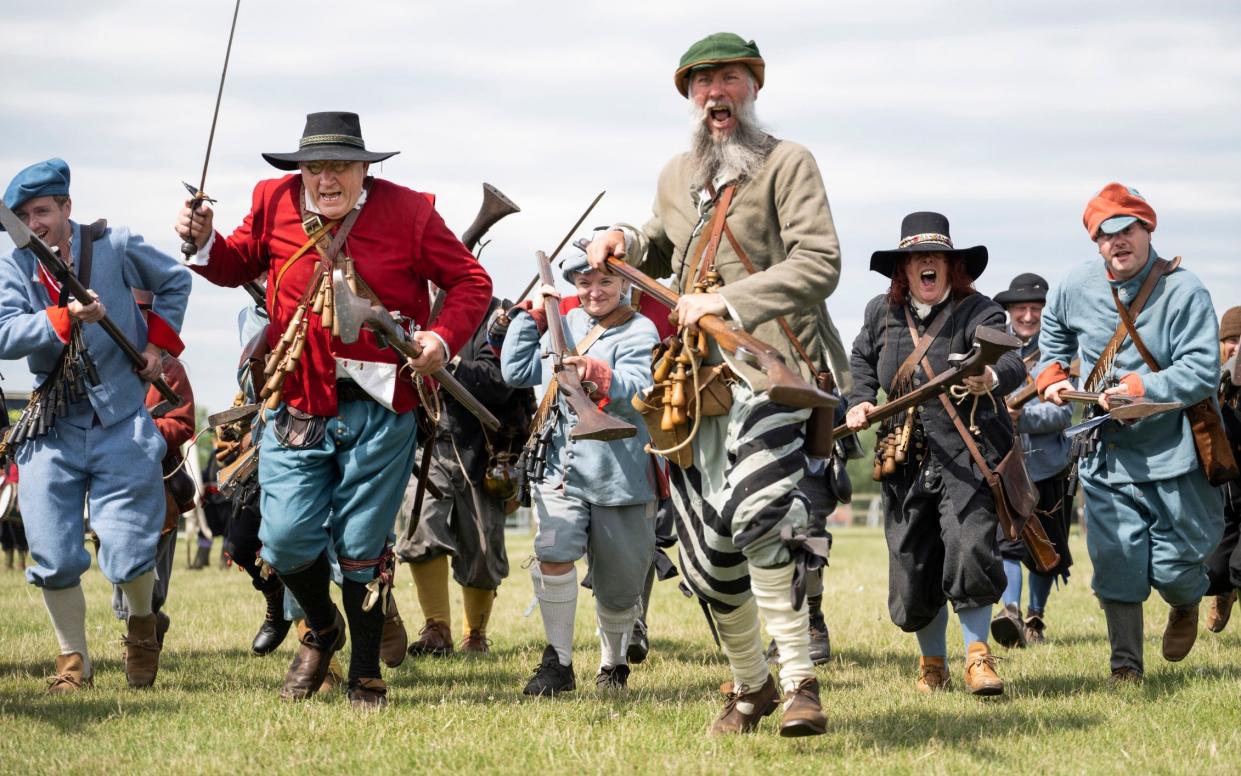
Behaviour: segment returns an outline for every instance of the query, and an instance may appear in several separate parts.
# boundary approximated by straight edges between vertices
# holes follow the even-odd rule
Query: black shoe
[[[251,647],[253,654],[261,656],[271,653],[280,646],[288,634],[292,623],[284,618],[283,608],[284,586],[278,577],[273,575],[268,578],[261,590],[266,600],[266,611],[264,620],[254,638]]]
[[[809,629],[810,642],[809,649],[809,656],[814,666],[821,665],[830,661],[831,656],[830,633],[823,617],[819,616],[810,618]]]
[[[198,546],[194,559],[189,568],[191,570],[201,570],[208,565],[210,549],[209,547]]]
[[[991,635],[998,643],[1007,648],[1022,648],[1026,646],[1025,627],[1019,608],[1013,603],[1004,607],[992,620],[990,626]]]
[[[601,667],[599,672],[595,678],[596,689],[600,690],[623,689],[627,687],[627,680],[630,674],[629,666],[623,664],[610,667]]]
[[[557,652],[553,646],[547,645],[543,651],[540,665],[535,669],[535,673],[524,688],[523,693],[527,695],[542,696],[554,696],[561,693],[575,690],[576,686],[572,665],[564,666],[560,664]]]
[[[635,621],[631,635],[631,639],[626,651],[626,656],[629,664],[641,664],[649,654],[649,642],[646,623],[640,618]]]

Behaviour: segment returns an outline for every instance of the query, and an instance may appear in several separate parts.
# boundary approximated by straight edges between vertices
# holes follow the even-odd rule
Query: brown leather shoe
[[[428,620],[419,633],[419,638],[408,647],[408,654],[412,656],[428,655],[437,656],[444,656],[450,654],[453,650],[453,646],[450,629],[448,624],[438,620]]]
[[[1009,604],[1001,609],[990,623],[990,632],[996,642],[1007,648],[1024,648],[1026,644],[1026,631],[1019,607],[1015,604]]]
[[[489,652],[490,642],[485,636],[485,632],[480,630],[468,629],[465,634],[462,642],[460,646],[461,651],[465,653],[476,654],[484,654]]]
[[[979,641],[970,643],[967,652],[967,657],[964,678],[966,689],[972,694],[982,696],[989,696],[1003,694],[1004,684],[995,671],[994,667],[999,658],[992,655],[986,643]]]
[[[47,694],[70,694],[86,688],[93,688],[93,676],[84,674],[84,659],[80,653],[74,652],[69,654],[59,655],[55,659],[56,674],[48,679]]]
[[[160,646],[161,650],[164,644],[164,638],[170,626],[170,617],[162,611],[155,613],[156,619],[156,639]]]
[[[318,690],[319,695],[329,693],[345,684],[345,675],[337,656],[333,655],[329,662],[327,674]]]
[[[779,704],[780,694],[773,677],[769,674],[763,685],[753,690],[745,686],[735,689],[732,682],[723,683],[719,690],[726,695],[726,701],[723,709],[713,722],[710,731],[710,735],[726,735],[752,732],[757,728],[761,718],[771,714]]]
[[[944,657],[934,656],[930,657],[922,656],[919,660],[919,674],[916,684],[916,688],[919,692],[928,693],[939,691],[947,691],[950,687],[949,671]]]
[[[1040,614],[1031,613],[1024,622],[1026,640],[1028,644],[1035,645],[1045,643],[1045,624]]]
[[[380,647],[380,658],[385,665],[390,668],[396,668],[403,662],[407,654],[408,642],[407,633],[397,609],[395,598],[389,600],[388,610],[384,622]]]
[[[296,701],[310,698],[319,691],[327,676],[333,655],[343,647],[346,641],[345,622],[339,610],[334,607],[335,619],[333,627],[321,632],[307,628],[299,640],[299,648],[287,672],[280,694],[282,700]]]
[[[1199,612],[1199,602],[1188,605],[1170,607],[1167,624],[1163,635],[1162,652],[1164,659],[1170,662],[1178,662],[1188,654],[1196,641]]]
[[[348,693],[349,702],[352,709],[362,711],[375,711],[387,707],[387,700],[386,696],[387,686],[381,678],[360,678],[350,682]]]
[[[152,686],[156,678],[161,647],[157,637],[157,616],[153,613],[145,616],[129,616],[127,620],[127,635],[123,638],[124,652],[124,669],[129,686],[137,688]]]
[[[1216,633],[1222,632],[1228,624],[1233,606],[1237,599],[1238,594],[1235,589],[1226,594],[1213,596],[1206,620],[1206,628],[1210,631]]]
[[[824,734],[826,730],[826,716],[821,709],[819,684],[817,679],[812,677],[800,681],[786,697],[779,733],[783,737],[798,737]]]

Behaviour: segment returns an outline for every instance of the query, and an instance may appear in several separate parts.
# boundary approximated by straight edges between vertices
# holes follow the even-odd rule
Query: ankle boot
[[[209,561],[210,548],[199,545],[196,552],[194,559],[189,568],[192,570],[200,570],[206,567]]]
[[[310,698],[319,690],[327,677],[332,656],[346,644],[345,622],[338,609],[333,604],[334,620],[332,627],[319,631],[308,628],[300,641],[300,646],[286,675],[280,694],[282,700],[297,701]]]
[[[266,608],[264,620],[253,639],[251,647],[253,654],[261,656],[271,653],[285,640],[292,623],[284,618],[284,598],[285,588],[279,577],[273,572],[264,582],[260,590],[266,601]]]

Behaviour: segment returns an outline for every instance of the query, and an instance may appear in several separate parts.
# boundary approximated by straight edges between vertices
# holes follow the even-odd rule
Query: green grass
[[[828,581],[827,615],[836,657],[820,669],[829,733],[815,739],[780,739],[772,717],[755,736],[710,740],[703,733],[722,702],[716,686],[728,677],[726,666],[711,643],[696,604],[680,596],[672,582],[657,585],[652,614],[653,655],[633,672],[628,694],[600,696],[592,684],[597,662],[592,600],[585,590],[580,600],[575,661],[579,690],[566,699],[532,700],[519,694],[543,646],[539,616],[523,617],[532,589],[520,562],[530,552],[529,538],[509,537],[514,573],[501,589],[492,628],[493,654],[484,658],[410,659],[387,675],[392,706],[376,716],[353,713],[339,692],[296,705],[280,703],[275,695],[292,651],[292,639],[267,659],[249,656],[248,644],[261,617],[261,599],[238,572],[176,570],[168,611],[173,619],[156,688],[142,692],[126,688],[119,663],[121,625],[111,618],[108,587],[94,570],[85,579],[96,676],[95,689],[69,697],[46,696],[42,678],[50,672],[56,644],[39,593],[16,572],[0,572],[0,773],[104,773],[435,772],[780,773],[859,772],[1237,773],[1241,768],[1241,622],[1219,635],[1204,632],[1186,661],[1168,665],[1158,654],[1166,607],[1154,597],[1147,607],[1147,681],[1141,688],[1109,688],[1104,620],[1089,592],[1089,561],[1079,539],[1071,584],[1052,594],[1047,646],[1003,654],[999,670],[1008,687],[1000,699],[974,699],[960,689],[962,649],[955,617],[948,636],[955,691],[928,697],[913,692],[916,640],[892,626],[886,612],[886,559],[880,531],[838,530]],[[420,620],[408,571],[402,568],[398,601],[414,633]],[[460,596],[454,590],[454,633],[460,637]]]

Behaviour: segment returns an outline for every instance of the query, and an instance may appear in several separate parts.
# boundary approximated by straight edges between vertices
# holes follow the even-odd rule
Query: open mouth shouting
[[[714,132],[728,132],[735,126],[736,120],[732,106],[726,103],[710,102],[705,108],[708,127]]]
[[[921,269],[919,276],[919,282],[922,290],[929,293],[935,290],[938,277],[938,272],[932,268]]]

